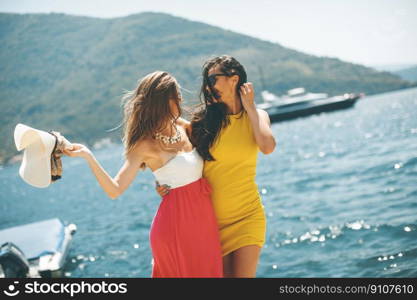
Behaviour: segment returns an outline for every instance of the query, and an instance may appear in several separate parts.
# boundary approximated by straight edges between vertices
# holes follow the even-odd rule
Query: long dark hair
[[[235,74],[239,76],[239,81],[236,87],[236,91],[240,98],[239,87],[247,81],[247,75],[243,66],[234,58],[227,55],[223,55],[209,60],[204,63],[202,72],[203,80],[200,92],[200,99],[202,103],[202,108],[197,112],[193,116],[191,124],[192,126],[192,134],[191,141],[204,160],[210,161],[214,161],[215,159],[211,154],[209,149],[214,143],[219,135],[221,129],[229,125],[229,120],[227,117],[227,105],[222,102],[216,101],[212,98],[219,100],[221,95],[208,83],[208,74],[209,70],[217,66],[220,67],[221,72],[230,76]]]

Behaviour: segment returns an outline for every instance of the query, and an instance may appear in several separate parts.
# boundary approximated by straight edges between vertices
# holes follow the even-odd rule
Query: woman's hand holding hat
[[[86,159],[90,156],[92,156],[92,153],[88,147],[82,144],[76,143],[72,143],[72,150],[66,149],[62,152],[66,155],[72,157],[81,157]]]

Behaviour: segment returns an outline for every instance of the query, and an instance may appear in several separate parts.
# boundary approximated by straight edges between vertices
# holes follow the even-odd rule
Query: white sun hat
[[[50,133],[32,128],[20,123],[16,125],[14,133],[14,140],[18,151],[25,149],[21,165],[19,170],[19,174],[24,181],[33,186],[40,188],[48,187],[51,183],[51,156],[56,144],[56,137]]]

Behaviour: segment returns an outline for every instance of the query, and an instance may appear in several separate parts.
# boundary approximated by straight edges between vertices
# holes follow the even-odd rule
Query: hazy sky
[[[192,20],[200,21],[266,40],[279,43],[284,46],[315,55],[336,57],[343,60],[368,65],[409,64],[417,64],[417,0],[250,0],[210,0],[206,1],[194,0],[165,1],[160,0],[6,0],[0,0],[0,12],[32,13],[37,12],[60,12],[70,14],[107,18],[124,16],[145,11],[165,12]]]

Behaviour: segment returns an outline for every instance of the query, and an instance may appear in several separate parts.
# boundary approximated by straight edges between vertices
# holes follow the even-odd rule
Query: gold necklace
[[[176,132],[175,136],[169,136],[163,135],[160,133],[156,133],[155,135],[155,139],[160,140],[165,144],[170,144],[179,143],[177,142],[181,141],[181,134],[179,130],[175,127],[176,128]]]

